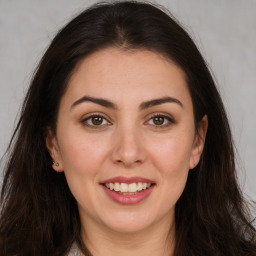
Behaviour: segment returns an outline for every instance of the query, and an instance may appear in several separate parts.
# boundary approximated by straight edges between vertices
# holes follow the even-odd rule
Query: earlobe
[[[207,115],[205,115],[200,122],[198,126],[197,134],[196,134],[190,159],[189,168],[190,169],[192,169],[196,167],[200,160],[200,158],[203,152],[205,142],[208,126],[208,119]]]
[[[48,151],[51,156],[52,160],[52,167],[55,171],[60,172],[64,171],[63,170],[63,165],[61,159],[60,150],[59,152],[59,147],[58,145],[56,136],[53,134],[52,130],[48,129],[46,139],[46,146]]]

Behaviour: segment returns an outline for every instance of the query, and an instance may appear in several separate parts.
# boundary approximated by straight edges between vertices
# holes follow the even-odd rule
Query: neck
[[[95,223],[89,221],[86,223],[82,223],[82,238],[84,243],[89,250],[93,256],[121,256],[135,255],[160,256],[169,256],[173,255],[174,248],[175,244],[175,228],[174,221],[171,221],[169,217],[169,220],[164,219],[158,222],[143,230],[137,232],[133,232],[127,233],[114,231],[107,228],[103,228]]]

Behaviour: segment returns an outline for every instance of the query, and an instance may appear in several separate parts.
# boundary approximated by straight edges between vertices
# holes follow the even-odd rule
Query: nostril
[[[133,167],[139,165],[143,162],[142,160],[138,160],[126,159],[122,160],[124,159],[117,159],[115,162],[116,164],[121,165],[126,168],[131,167]]]

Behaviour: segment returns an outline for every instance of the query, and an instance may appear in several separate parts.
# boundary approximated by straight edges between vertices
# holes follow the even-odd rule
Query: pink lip
[[[113,200],[118,203],[124,205],[129,205],[136,204],[142,201],[148,197],[151,193],[153,190],[155,186],[155,182],[149,179],[144,178],[135,176],[136,177],[130,177],[118,176],[105,180],[99,184],[103,185],[102,186],[107,195],[108,196]],[[129,195],[121,194],[112,190],[108,189],[104,184],[109,183],[116,183],[114,182],[122,183],[126,183],[128,184],[141,182],[144,183],[148,183],[152,184],[152,186],[145,190],[139,191],[135,194]]]
[[[124,195],[109,189],[103,185],[102,186],[107,195],[113,200],[117,203],[124,205],[131,205],[136,204],[142,201],[148,197],[151,193],[153,190],[155,186],[152,186],[145,190],[140,191],[133,195]]]
[[[136,177],[138,176],[132,177],[128,177],[120,176],[116,176],[118,177],[114,177],[106,180],[102,182],[101,183],[101,184],[112,183],[118,182],[121,183],[126,183],[128,184],[141,182],[155,184],[155,182],[151,180],[141,177]]]

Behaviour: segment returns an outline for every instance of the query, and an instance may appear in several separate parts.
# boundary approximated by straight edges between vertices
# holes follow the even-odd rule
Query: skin
[[[99,51],[82,60],[76,69],[69,83],[67,90],[61,100],[58,115],[56,137],[50,130],[46,140],[47,147],[52,157],[53,161],[59,165],[52,164],[55,171],[64,171],[70,189],[77,201],[82,225],[82,236],[85,243],[93,255],[172,255],[175,242],[175,221],[174,216],[175,204],[183,192],[189,171],[198,164],[203,149],[207,128],[207,116],[203,118],[196,134],[192,102],[186,82],[184,72],[173,62],[154,52],[138,50],[125,50],[114,48],[108,48]],[[131,177],[138,176],[152,180],[156,184],[150,195],[140,203],[133,205],[120,205],[107,196],[101,184],[105,180],[117,176]],[[73,104],[85,95],[91,97],[102,98],[114,103],[118,109],[112,109],[92,102],[84,101]],[[152,106],[146,109],[140,110],[139,106],[143,102],[162,97],[171,97],[181,102],[168,102]],[[99,125],[95,125],[89,117],[93,113],[104,117]],[[154,118],[155,113],[163,116],[160,121]],[[167,120],[169,116],[172,121]]]

